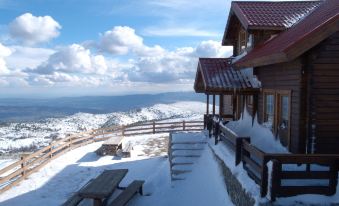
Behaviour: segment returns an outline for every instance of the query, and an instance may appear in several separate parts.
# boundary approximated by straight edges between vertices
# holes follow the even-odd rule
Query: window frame
[[[266,119],[266,96],[269,95],[273,95],[274,97],[274,114],[272,126],[272,131],[275,137],[278,138],[278,122],[279,122],[281,118],[282,112],[281,113],[282,96],[286,96],[289,98],[288,101],[288,137],[287,146],[285,146],[289,149],[290,148],[291,124],[291,106],[292,102],[291,95],[291,90],[281,90],[267,89],[263,89],[262,93],[263,97],[263,109],[262,122],[264,123]]]
[[[238,35],[238,55],[242,54],[246,49],[247,47],[247,33],[245,29],[241,28],[240,29]],[[244,48],[243,49],[240,47],[244,46]]]

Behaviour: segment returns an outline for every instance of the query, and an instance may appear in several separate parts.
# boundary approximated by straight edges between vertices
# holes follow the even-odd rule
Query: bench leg
[[[101,206],[102,204],[102,200],[100,199],[94,199],[93,202],[93,206]]]
[[[143,187],[142,185],[139,189],[139,193],[142,197],[143,193]]]

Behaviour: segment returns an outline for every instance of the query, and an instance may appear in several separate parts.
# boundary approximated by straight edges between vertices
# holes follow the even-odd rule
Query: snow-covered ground
[[[129,111],[130,112],[118,112],[106,114],[96,114],[80,113],[62,118],[50,118],[36,122],[16,123],[11,123],[5,126],[0,126],[0,153],[17,152],[27,152],[32,151],[47,145],[54,139],[59,138],[63,138],[65,135],[86,130],[99,128],[103,126],[119,125],[152,120],[167,119],[169,118],[178,120],[183,119],[202,120],[205,108],[205,104],[201,102],[185,101],[169,104],[157,104],[153,106]]]
[[[32,205],[59,205],[65,201],[71,194],[75,192],[90,179],[95,177],[101,173],[104,169],[115,169],[126,168],[130,170],[127,175],[122,181],[120,186],[125,186],[135,179],[140,179],[145,180],[144,193],[150,196],[138,196],[131,201],[129,205],[166,206],[179,205],[195,205],[200,206],[212,205],[217,206],[234,204],[229,200],[221,171],[217,163],[213,158],[212,153],[208,147],[203,151],[201,156],[194,165],[192,173],[185,180],[172,183],[170,179],[170,172],[168,158],[164,155],[156,156],[146,152],[150,142],[162,136],[158,135],[145,135],[125,138],[124,143],[131,142],[134,146],[130,158],[119,158],[111,156],[99,157],[93,152],[100,147],[101,143],[95,143],[73,150],[54,160],[22,182],[18,185],[0,195],[0,205],[18,206],[23,204],[27,206]],[[165,145],[160,144],[154,144],[152,148],[157,148],[161,150]],[[202,138],[205,135],[200,133]]]

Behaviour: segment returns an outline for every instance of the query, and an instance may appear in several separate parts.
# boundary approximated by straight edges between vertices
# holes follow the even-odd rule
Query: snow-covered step
[[[178,163],[172,163],[172,166],[179,165],[192,165],[195,163],[191,162],[180,162]]]
[[[193,163],[195,160],[195,158],[189,157],[175,157],[173,158],[172,159],[172,163]]]
[[[200,133],[190,133],[188,136],[187,133],[176,133],[172,135],[172,142],[193,142],[206,141],[206,137]]]
[[[201,156],[199,155],[172,155],[173,158],[180,157],[185,157],[198,158]]]
[[[200,150],[204,149],[204,145],[200,144],[173,144],[172,146],[172,150],[185,149],[202,149]]]
[[[172,142],[171,144],[172,146],[176,144],[207,144],[207,141],[195,141],[197,142],[193,141],[178,141],[176,142]]]
[[[200,155],[201,153],[201,151],[191,150],[176,150],[172,151],[172,156],[181,155]]]
[[[192,170],[176,170],[172,169],[172,173],[173,175],[177,175],[181,174],[188,173],[192,172]]]
[[[182,170],[186,171],[190,170],[191,172],[193,165],[172,165],[172,170]]]

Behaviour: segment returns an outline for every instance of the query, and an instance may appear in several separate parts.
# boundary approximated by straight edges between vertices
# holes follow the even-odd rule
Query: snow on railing
[[[235,152],[235,165],[242,163],[243,168],[247,171],[248,175],[260,186],[261,197],[265,197],[270,190],[270,198],[273,202],[277,197],[285,197],[303,194],[315,194],[332,195],[336,193],[336,189],[338,182],[339,154],[308,154],[270,153],[262,151],[255,145],[251,144],[251,137],[239,137],[231,130],[221,123],[220,119],[209,116],[207,120],[207,128],[210,134],[214,136],[216,145],[220,141],[222,141]],[[268,162],[272,162],[272,170],[269,176]],[[319,186],[319,181],[325,182],[325,184]],[[290,183],[286,185],[286,182]]]
[[[166,133],[177,131],[201,131],[203,128],[203,121],[186,121],[184,120],[180,122],[154,122],[135,123],[130,125],[114,126],[90,130],[80,133],[74,134],[51,143],[51,144],[27,156],[22,156],[20,160],[13,163],[1,169],[0,170],[0,193],[1,193],[13,187],[33,173],[40,169],[52,160],[71,150],[94,142],[108,140],[112,134],[117,135],[127,136],[147,134]]]

